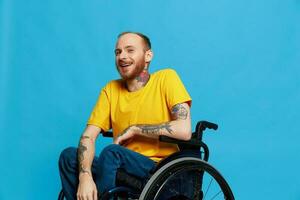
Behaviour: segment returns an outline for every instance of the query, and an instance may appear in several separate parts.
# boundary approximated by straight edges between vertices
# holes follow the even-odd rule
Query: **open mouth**
[[[119,62],[119,67],[123,67],[121,68],[125,67],[128,67],[132,65],[132,62]]]

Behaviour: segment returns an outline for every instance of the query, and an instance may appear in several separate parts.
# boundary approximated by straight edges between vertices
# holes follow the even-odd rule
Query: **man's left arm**
[[[114,142],[116,144],[123,144],[134,136],[139,135],[152,138],[157,138],[161,135],[167,136],[173,138],[183,140],[189,140],[191,137],[191,125],[190,108],[187,103],[180,103],[173,106],[171,112],[172,120],[168,122],[164,123],[151,125],[149,124],[143,124],[133,125],[124,130],[116,139]]]

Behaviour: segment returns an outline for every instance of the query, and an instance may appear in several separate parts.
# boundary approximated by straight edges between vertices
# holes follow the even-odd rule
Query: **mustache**
[[[117,67],[126,67],[133,64],[134,62],[130,60],[125,60],[127,61],[123,60],[117,60],[119,61],[115,61],[117,62],[115,63]]]

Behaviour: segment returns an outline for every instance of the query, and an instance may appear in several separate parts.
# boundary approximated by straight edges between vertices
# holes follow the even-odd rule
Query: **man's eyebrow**
[[[126,46],[125,45],[125,49],[130,48],[136,48],[134,46],[130,45]]]
[[[126,46],[125,45],[125,49],[132,48],[136,48],[134,46],[130,45]],[[118,52],[122,50],[120,48],[116,48],[114,51],[114,52]]]

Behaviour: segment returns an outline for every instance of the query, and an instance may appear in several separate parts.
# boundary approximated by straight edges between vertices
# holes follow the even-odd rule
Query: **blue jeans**
[[[140,154],[125,148],[119,145],[112,144],[104,148],[101,153],[99,157],[95,157],[92,164],[92,172],[93,178],[96,184],[98,192],[102,194],[116,186],[115,180],[116,174],[118,168],[123,168],[127,172],[142,178],[146,178],[150,176],[150,172],[155,169],[155,162],[148,158]],[[77,148],[70,147],[61,152],[59,160],[59,168],[63,191],[65,195],[68,200],[74,199],[76,200],[77,187],[79,182],[78,177],[78,171]]]

